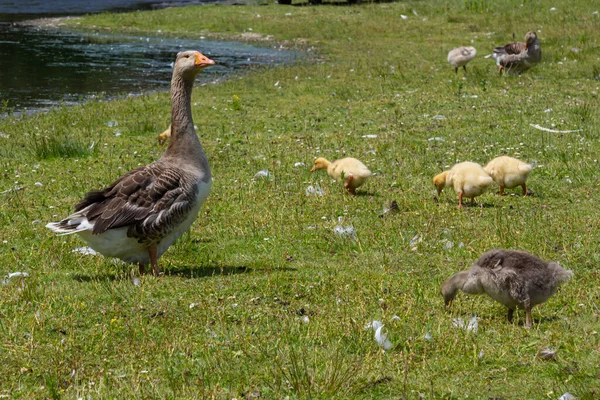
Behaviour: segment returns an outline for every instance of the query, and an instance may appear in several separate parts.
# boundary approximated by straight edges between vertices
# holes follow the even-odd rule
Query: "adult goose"
[[[473,264],[469,270],[459,272],[445,281],[440,289],[447,307],[452,302],[459,290],[469,294],[486,294],[496,301],[508,307],[508,321],[512,322],[514,310],[518,308],[524,309],[526,313],[526,327],[531,327],[532,323],[531,309],[536,305],[543,303],[555,293],[560,285],[570,280],[573,275],[572,271],[563,269],[558,263],[545,261],[533,255],[522,251],[498,249],[486,252]]]
[[[150,264],[154,275],[159,275],[158,258],[189,228],[196,218],[201,206],[207,197],[212,183],[211,172],[207,159],[195,130],[191,112],[191,95],[195,77],[203,69],[216,63],[197,51],[185,51],[177,54],[171,82],[171,103],[172,107],[171,130],[171,139],[163,156],[157,161],[129,172],[104,189],[91,191],[75,206],[75,213],[60,221],[47,224],[48,228],[59,234],[79,234],[91,248],[107,257],[115,257],[127,262],[139,264],[140,273],[144,273],[145,265]]]
[[[507,70],[508,72],[521,74],[537,64],[541,61],[542,53],[537,35],[534,31],[530,31],[525,36],[525,42],[514,42],[494,48],[493,53],[493,57],[496,61],[499,75],[501,75],[503,70]]]

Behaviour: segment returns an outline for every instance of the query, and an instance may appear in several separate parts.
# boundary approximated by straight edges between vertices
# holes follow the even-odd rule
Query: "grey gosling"
[[[526,313],[526,327],[532,327],[531,310],[534,306],[545,302],[557,291],[558,286],[570,280],[573,275],[572,271],[563,269],[558,263],[545,261],[533,255],[523,251],[496,249],[485,253],[473,264],[469,270],[459,272],[445,281],[440,290],[447,307],[453,301],[459,289],[468,294],[486,294],[496,301],[508,307],[508,321],[512,323],[514,310],[517,308],[524,309]]]

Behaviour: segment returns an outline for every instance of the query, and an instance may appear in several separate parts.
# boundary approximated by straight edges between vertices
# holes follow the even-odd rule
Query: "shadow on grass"
[[[163,276],[168,277],[176,277],[193,279],[217,276],[223,276],[240,274],[245,273],[267,273],[275,271],[295,272],[296,268],[262,268],[258,269],[245,266],[212,266],[208,267],[198,266],[175,266],[165,270]],[[118,275],[113,273],[91,275],[85,274],[77,273],[73,275],[72,279],[79,282],[89,282],[126,280],[130,279],[129,274]],[[151,275],[148,271],[143,276]]]

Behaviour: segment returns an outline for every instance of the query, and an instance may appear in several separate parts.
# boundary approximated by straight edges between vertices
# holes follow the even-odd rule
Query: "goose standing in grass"
[[[492,178],[487,174],[479,164],[471,162],[462,162],[455,165],[450,169],[439,174],[434,177],[433,182],[436,187],[438,195],[440,195],[445,186],[452,185],[458,196],[458,206],[463,207],[462,201],[463,197],[471,198],[471,204],[474,205],[474,197],[481,195],[493,182]]]
[[[190,228],[209,192],[212,182],[210,167],[194,127],[191,110],[191,94],[195,78],[202,69],[216,63],[195,50],[177,53],[171,84],[171,97],[172,111],[171,130],[172,136],[164,155],[157,161],[129,172],[104,189],[91,191],[75,206],[75,213],[58,222],[50,223],[46,226],[55,232],[62,234],[78,233],[92,249],[108,257],[115,257],[127,262],[139,264],[140,273],[144,273],[145,265],[150,264],[154,275],[159,275],[158,258],[185,232]]]
[[[541,61],[542,52],[537,35],[534,31],[530,31],[525,36],[525,42],[514,42],[494,48],[493,57],[497,62],[499,76],[505,68],[508,72],[521,74],[537,64]]]
[[[508,321],[512,323],[514,310],[517,308],[524,309],[526,313],[526,327],[532,327],[531,310],[534,306],[545,302],[555,293],[560,285],[570,280],[573,275],[572,271],[563,269],[558,263],[545,261],[527,252],[513,250],[497,249],[486,252],[473,264],[469,270],[459,272],[444,282],[441,289],[446,306],[450,305],[459,290],[469,294],[486,294],[496,301],[508,307]]]
[[[171,125],[169,125],[169,127],[164,131],[158,135],[158,141],[161,146],[171,137]]]
[[[320,157],[315,160],[314,165],[311,170],[311,173],[317,170],[326,169],[329,176],[336,180],[342,179],[344,183],[344,187],[350,194],[355,195],[357,188],[364,184],[367,179],[372,175],[371,171],[359,160],[350,157],[337,160],[331,162],[321,157]]]
[[[532,171],[532,166],[515,158],[504,156],[500,156],[490,161],[484,168],[484,169],[500,187],[500,195],[503,195],[505,188],[511,189],[521,185],[524,197],[527,195],[527,190],[526,181],[530,172]]]
[[[466,66],[469,62],[475,58],[476,54],[476,49],[473,47],[468,47],[462,46],[457,48],[452,49],[448,54],[448,61],[455,69],[456,74],[459,68],[459,67],[463,67],[466,74]]]

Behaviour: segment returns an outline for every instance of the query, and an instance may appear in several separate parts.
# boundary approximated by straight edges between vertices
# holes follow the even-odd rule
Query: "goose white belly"
[[[93,235],[91,231],[94,225],[90,225],[90,229],[77,232],[87,243],[90,247],[101,254],[106,257],[115,257],[127,262],[149,264],[149,257],[147,247],[135,238],[127,236],[128,227],[110,229],[99,235]],[[158,243],[158,258],[184,233],[188,230],[196,219],[199,211],[202,205],[208,196],[212,184],[212,180],[207,183],[201,181],[198,185],[196,196],[196,202],[185,220],[173,228],[169,234]]]

